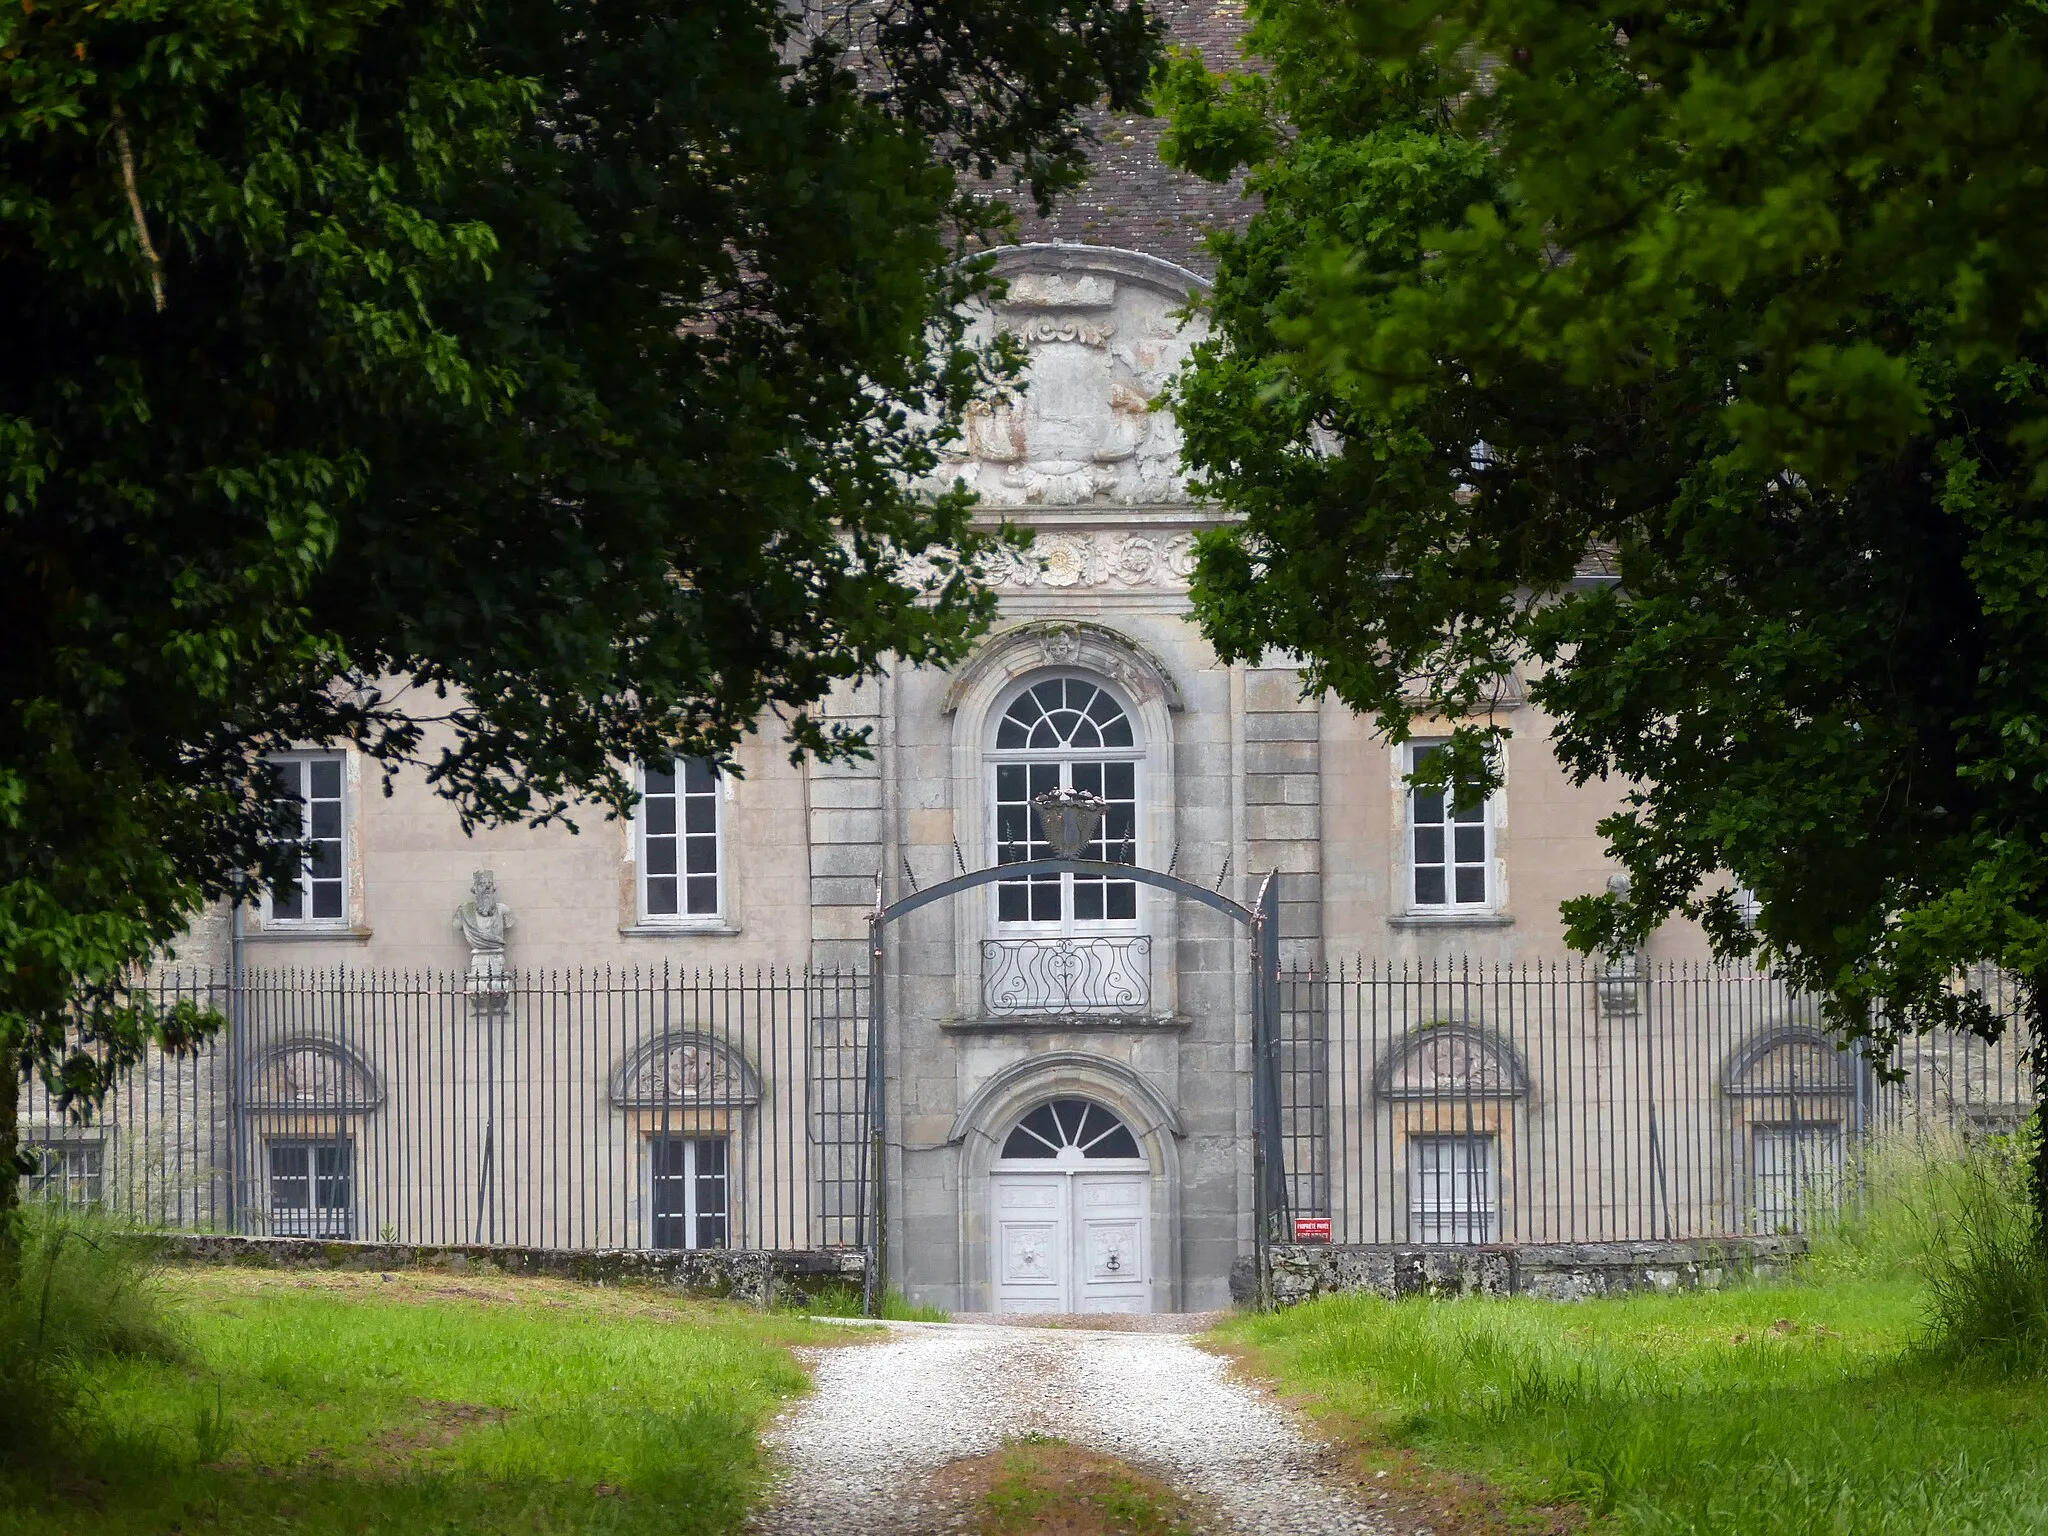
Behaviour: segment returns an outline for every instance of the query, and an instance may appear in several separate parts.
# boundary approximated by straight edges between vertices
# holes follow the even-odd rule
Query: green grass
[[[1933,1348],[1926,1291],[1915,1281],[1882,1273],[1712,1294],[1640,1297],[1572,1305],[1529,1300],[1402,1301],[1344,1297],[1228,1324],[1221,1333],[1289,1391],[1304,1395],[1362,1443],[1410,1446],[1426,1463],[1489,1480],[1523,1508],[1576,1502],[1605,1530],[1697,1536],[1899,1536],[1961,1532],[1990,1536],[2048,1531],[2048,1384],[2039,1375],[1999,1372]]]
[[[845,1330],[630,1291],[408,1272],[391,1278],[218,1271],[173,1271],[162,1279],[183,1357],[97,1359],[77,1377],[83,1398],[69,1452],[0,1467],[0,1531],[10,1536],[175,1531],[389,1533],[491,1532],[696,1533],[735,1530],[764,1473],[756,1435],[766,1416],[806,1382],[786,1343],[852,1343]]]
[[[822,1317],[857,1318],[864,1315],[864,1297],[861,1288],[855,1285],[835,1285],[820,1289],[801,1305],[790,1309],[801,1314]],[[880,1319],[896,1321],[949,1322],[952,1315],[946,1310],[926,1304],[912,1303],[894,1286],[884,1289],[879,1313]]]
[[[1156,1477],[1111,1455],[1075,1446],[1056,1436],[1031,1433],[1009,1440],[993,1454],[953,1464],[947,1477],[979,1491],[978,1525],[981,1536],[1187,1536],[1191,1527],[1183,1500]]]

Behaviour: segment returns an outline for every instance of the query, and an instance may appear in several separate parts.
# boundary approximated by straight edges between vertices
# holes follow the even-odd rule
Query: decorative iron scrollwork
[[[991,1017],[1034,1015],[1144,1016],[1151,1002],[1150,936],[1124,937],[1053,937],[983,941],[983,1005]]]

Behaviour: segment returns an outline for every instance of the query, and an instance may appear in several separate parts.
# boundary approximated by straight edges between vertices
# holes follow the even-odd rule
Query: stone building
[[[833,718],[872,729],[873,760],[793,768],[772,736],[746,743],[737,776],[691,762],[641,772],[645,797],[633,821],[465,835],[447,805],[405,776],[389,798],[349,752],[290,754],[315,855],[300,888],[199,937],[183,957],[268,974],[468,975],[446,1048],[408,1044],[439,1029],[373,1022],[336,999],[290,1014],[236,1071],[233,1225],[372,1236],[416,1219],[349,1212],[407,1158],[419,1208],[455,1199],[461,1238],[529,1232],[540,1195],[498,1195],[517,1116],[479,1089],[551,1050],[549,1014],[492,974],[866,975],[874,909],[953,876],[1049,852],[1033,799],[1052,790],[1084,790],[1108,803],[1084,856],[1164,871],[1247,904],[1275,877],[1282,963],[1298,975],[1360,957],[1425,977],[1433,964],[1567,961],[1557,904],[1610,879],[1595,824],[1615,803],[1611,787],[1572,787],[1549,752],[1543,719],[1511,697],[1504,787],[1483,805],[1457,807],[1404,781],[1430,736],[1395,749],[1333,699],[1303,696],[1293,668],[1220,665],[1188,618],[1192,539],[1219,518],[1188,492],[1175,422],[1153,403],[1202,333],[1203,232],[1243,214],[1236,193],[1168,174],[1156,161],[1157,123],[1100,123],[1106,143],[1091,187],[998,258],[1008,297],[976,324],[1014,331],[1029,348],[1028,388],[1015,402],[977,411],[945,472],[974,486],[988,512],[1034,529],[1035,550],[1000,570],[1001,617],[968,661],[949,672],[904,668],[829,701]],[[985,885],[892,923],[882,975],[886,1246],[889,1276],[915,1299],[971,1310],[1174,1310],[1219,1305],[1254,1236],[1250,957],[1242,927],[1200,903],[1132,880],[1068,873]],[[1721,1196],[1728,1179],[1782,1177],[1788,1160],[1838,1158],[1862,1080],[1816,1056],[1807,1016],[1783,1005],[1717,1059],[1665,1063],[1689,1027],[1674,1017],[1638,1041],[1626,975],[1539,1038],[1490,1004],[1419,1002],[1385,1040],[1304,1039],[1310,1091],[1289,1103],[1293,1209],[1335,1215],[1339,1233],[1449,1243],[1564,1232],[1529,1217],[1533,1173],[1509,1166],[1574,1104],[1603,1106],[1610,1144],[1580,1135],[1568,1155],[1616,1174],[1564,1226],[1666,1236],[1740,1226],[1762,1195]],[[602,1058],[552,1080],[529,1135],[572,1135],[591,1155],[550,1186],[573,1215],[565,1241],[598,1246],[799,1246],[850,1240],[846,1203],[869,1144],[821,1106],[825,1078],[728,1029],[708,1001],[610,1026]],[[407,1153],[378,1051],[468,1095],[448,1111],[467,1131]],[[751,1184],[776,1219],[742,1209],[734,1137],[778,1114],[792,1156]],[[1703,1157],[1692,1206],[1668,1176],[1676,1101],[1698,1105]],[[1215,51],[1237,27],[1228,6],[1178,9],[1178,33]],[[849,1045],[812,991],[803,1050]],[[1651,960],[1703,959],[1697,933],[1660,933]],[[474,906],[477,870],[489,869],[511,922]]]

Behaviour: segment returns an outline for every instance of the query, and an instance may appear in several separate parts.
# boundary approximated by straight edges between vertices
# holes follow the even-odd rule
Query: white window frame
[[[1803,1233],[1815,1208],[1838,1205],[1842,1190],[1844,1145],[1842,1124],[1836,1120],[1752,1122],[1750,1153],[1750,1215],[1753,1230],[1760,1234]]]
[[[676,831],[672,834],[649,833],[646,764],[636,766],[636,788],[641,794],[633,815],[634,899],[637,926],[676,931],[724,931],[729,927],[730,883],[728,876],[729,806],[732,779],[714,764],[707,764],[713,776],[714,790],[708,797],[715,817],[713,832],[716,909],[709,913],[689,913],[686,870],[687,838],[685,827],[688,797],[682,787],[682,758],[676,759]],[[676,846],[677,913],[655,913],[649,907],[649,879],[662,877],[651,874],[648,846],[649,837],[673,836]]]
[[[734,1152],[730,1136],[674,1131],[649,1133],[643,1140],[642,1162],[646,1225],[646,1247],[657,1252],[704,1251],[733,1248],[736,1224]],[[714,1143],[724,1148],[724,1167],[720,1175],[724,1196],[723,1210],[716,1214],[722,1223],[722,1243],[702,1245],[700,1225],[705,1214],[700,1207],[701,1179],[698,1159],[705,1143]],[[661,1213],[656,1198],[656,1147],[664,1143],[681,1144],[685,1149],[685,1172],[679,1177],[684,1189],[684,1210],[679,1213]],[[658,1222],[678,1215],[682,1221],[685,1241],[680,1247],[657,1244]]]
[[[1413,1243],[1467,1245],[1492,1243],[1499,1240],[1499,1137],[1490,1132],[1411,1133],[1406,1142],[1408,1197],[1408,1240]],[[1439,1169],[1433,1177],[1425,1178],[1425,1148],[1431,1155],[1450,1151],[1452,1166],[1447,1175]],[[1473,1168],[1470,1150],[1483,1149],[1483,1167]],[[1445,1185],[1452,1191],[1447,1202],[1436,1199]],[[1464,1168],[1459,1168],[1456,1151],[1466,1149]]]
[[[1455,823],[1447,817],[1442,823],[1423,825],[1416,818],[1418,788],[1407,778],[1428,754],[1447,745],[1447,739],[1439,738],[1408,742],[1398,760],[1402,768],[1403,841],[1401,859],[1404,910],[1413,914],[1490,914],[1501,910],[1504,881],[1498,853],[1499,790],[1488,793],[1480,807],[1478,823],[1483,842],[1483,857],[1477,862],[1486,888],[1478,901],[1458,899],[1457,870],[1474,867],[1473,861],[1457,858]],[[1418,894],[1418,878],[1422,870],[1441,867],[1444,877],[1444,900],[1427,902]],[[1427,863],[1419,858],[1421,834],[1440,826],[1444,833],[1443,861]],[[1446,811],[1450,809],[1446,792]]]
[[[353,1139],[346,1135],[278,1135],[265,1138],[263,1145],[264,1204],[270,1235],[345,1240],[353,1236],[358,1177]],[[276,1204],[277,1157],[280,1152],[296,1153],[304,1159],[307,1203],[304,1207],[284,1207]],[[339,1206],[318,1204],[321,1182],[319,1151],[331,1148],[340,1150],[345,1203]]]
[[[312,766],[331,763],[336,767],[339,790],[339,871],[340,914],[316,917],[311,862],[302,858],[298,875],[301,916],[280,914],[274,892],[266,891],[261,904],[263,929],[297,932],[347,931],[355,927],[354,899],[355,797],[352,781],[350,754],[345,751],[314,749],[272,754],[265,759],[269,765],[299,765],[300,837],[307,840],[313,836],[313,800],[308,792]]]
[[[104,1137],[59,1137],[43,1141],[26,1138],[28,1146],[39,1155],[40,1167],[25,1181],[24,1198],[45,1201],[61,1209],[73,1210],[98,1208],[106,1201],[107,1147]]]
[[[1072,767],[1077,764],[1129,765],[1132,771],[1132,864],[1143,865],[1146,800],[1146,747],[1137,710],[1108,679],[1080,669],[1029,675],[1003,691],[988,717],[982,798],[991,861],[999,856],[1001,845],[998,791],[1000,769],[1013,766],[1058,765],[1058,788],[1072,788]],[[1008,712],[1023,695],[1047,682],[1076,680],[1098,688],[1116,705],[1131,728],[1133,745],[1101,748],[1000,748],[994,745]],[[989,901],[990,932],[1011,938],[1136,935],[1145,931],[1146,888],[1134,882],[1133,915],[1129,918],[1082,919],[1075,915],[1075,876],[1061,875],[1061,916],[1056,920],[1004,920],[1001,915],[1001,881],[991,883]]]

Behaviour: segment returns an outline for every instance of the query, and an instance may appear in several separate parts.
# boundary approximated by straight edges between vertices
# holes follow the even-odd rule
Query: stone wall
[[[1748,1280],[1785,1275],[1807,1247],[1798,1237],[1734,1237],[1684,1241],[1468,1246],[1279,1245],[1272,1252],[1274,1302],[1289,1306],[1331,1294],[1370,1293],[1393,1299],[1411,1296],[1531,1296],[1568,1302],[1645,1291],[1716,1290]],[[1249,1301],[1257,1287],[1251,1259],[1241,1259],[1232,1276],[1233,1299]]]
[[[162,1238],[165,1256],[173,1262],[262,1268],[361,1271],[425,1269],[457,1274],[501,1274],[562,1279],[589,1284],[642,1284],[671,1288],[693,1296],[800,1307],[827,1288],[862,1287],[866,1260],[859,1250],[780,1251],[734,1250],[657,1251],[639,1250],[557,1251],[523,1247],[475,1245],[440,1246],[174,1233]]]

